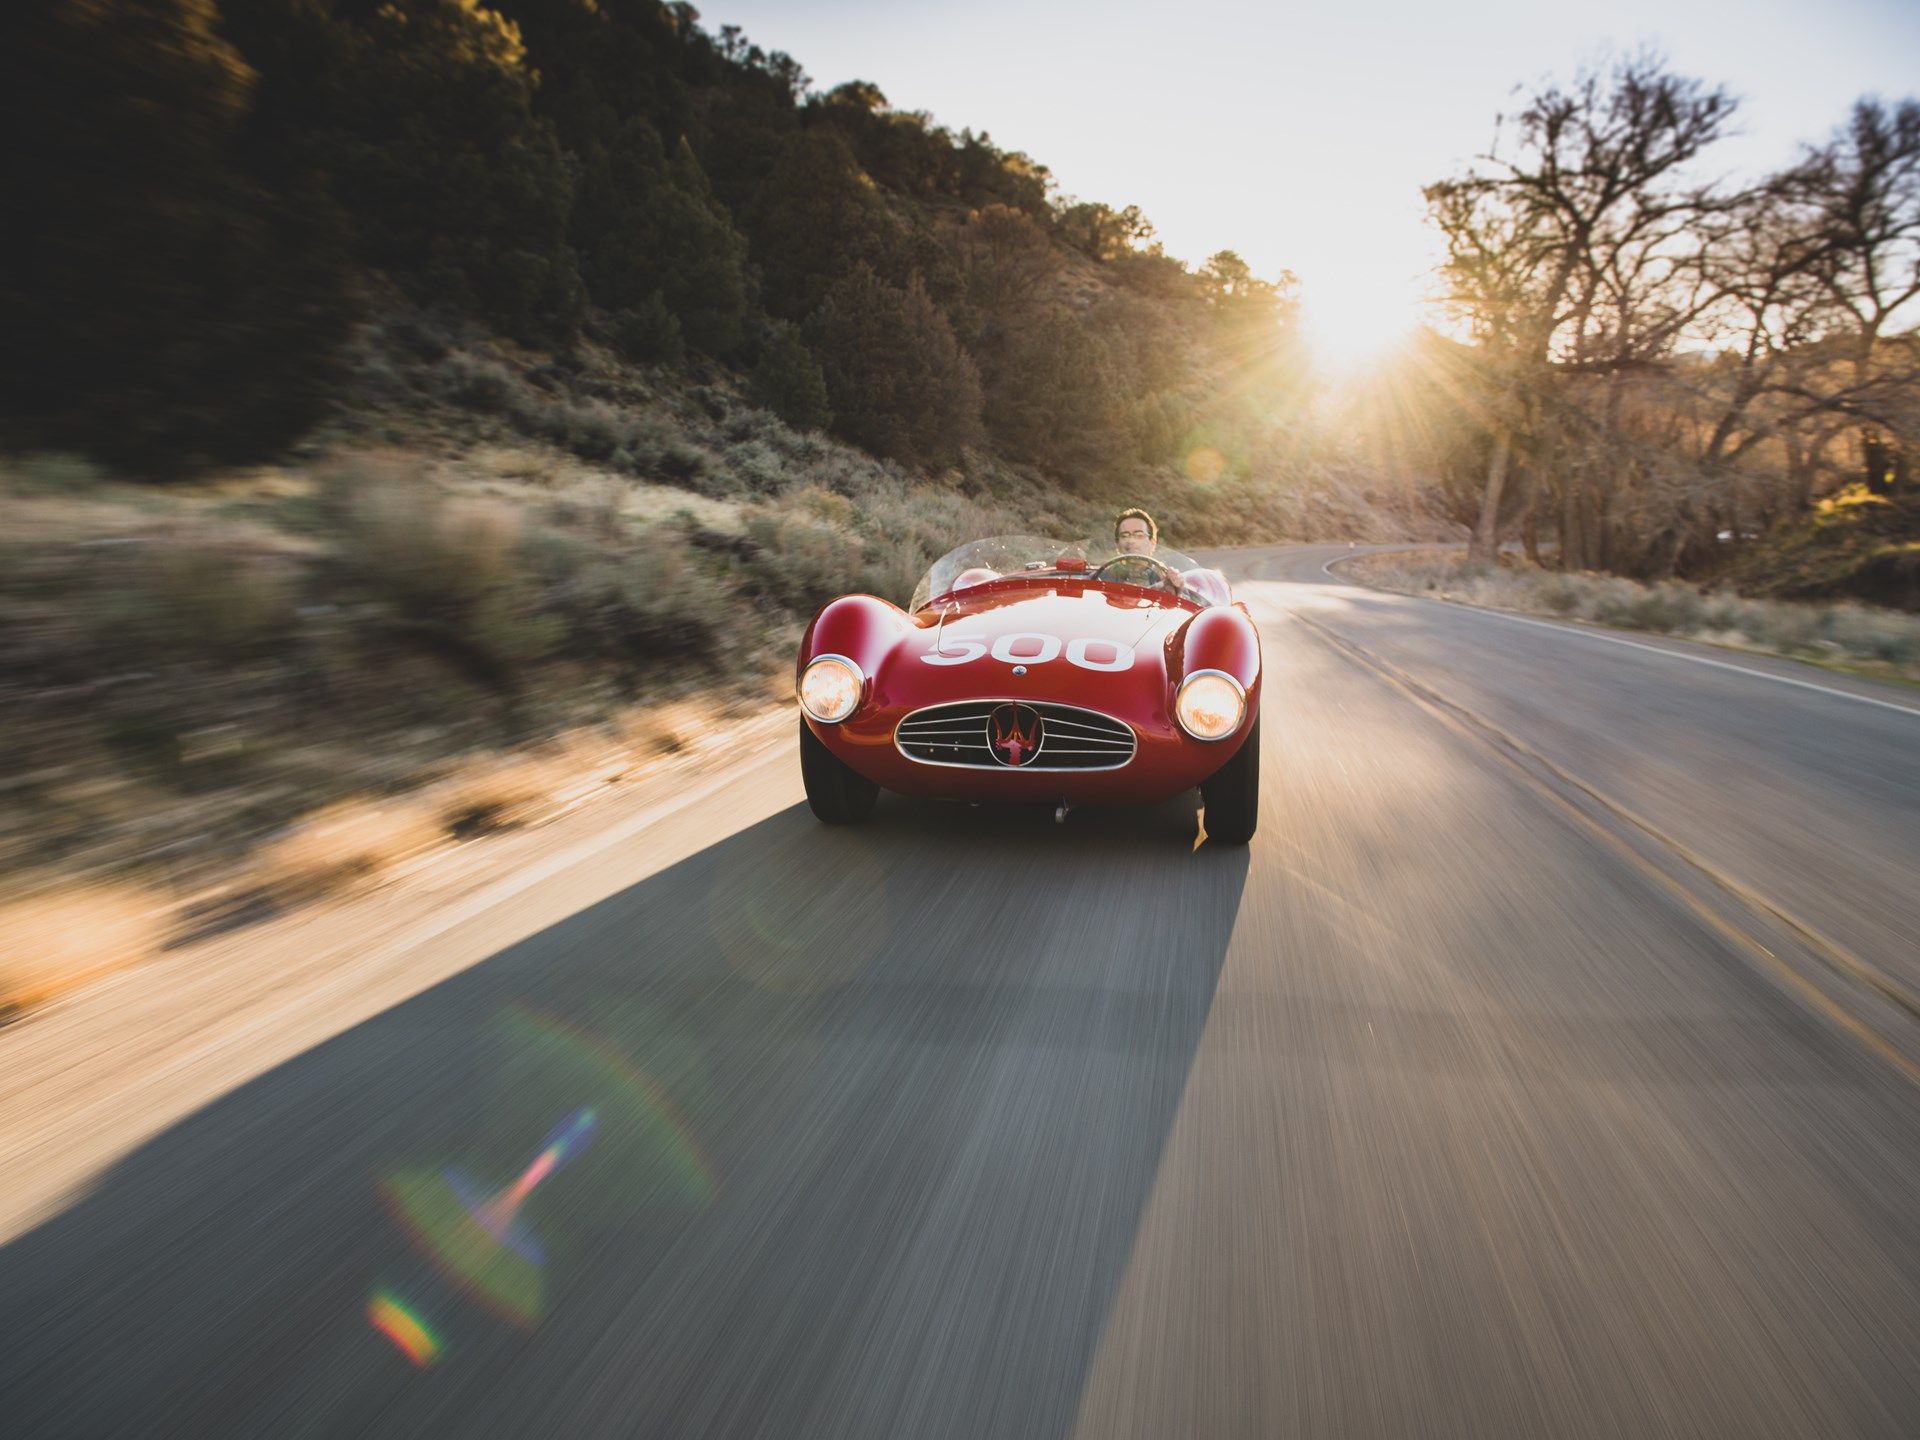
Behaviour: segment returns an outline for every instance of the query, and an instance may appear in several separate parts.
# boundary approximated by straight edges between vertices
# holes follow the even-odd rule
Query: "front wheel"
[[[851,824],[866,820],[874,809],[880,786],[861,776],[830,751],[802,717],[800,721],[800,757],[804,786],[810,808],[819,820],[828,824]]]
[[[1222,768],[1202,784],[1205,830],[1209,840],[1226,845],[1246,845],[1257,829],[1259,801],[1260,765],[1260,723],[1257,716],[1241,748]]]

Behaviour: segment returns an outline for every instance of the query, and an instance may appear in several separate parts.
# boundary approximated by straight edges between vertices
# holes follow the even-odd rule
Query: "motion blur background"
[[[1145,504],[1180,546],[1281,539],[1471,541],[1471,555],[1410,559],[1384,581],[1774,648],[1896,676],[1920,664],[1920,346],[1920,107],[1903,95],[1917,23],[1905,7],[1647,7],[1551,24],[1499,5],[1463,15],[1395,8],[1306,17],[1256,7],[738,6],[722,13],[632,0],[29,0],[7,7],[0,71],[13,148],[0,281],[0,858],[15,1005],[95,962],[350,886],[431,844],[519,823],[572,783],[673,750],[714,715],[768,704],[811,609],[849,588],[905,599],[930,558],[981,533],[1099,531],[1118,504]]]

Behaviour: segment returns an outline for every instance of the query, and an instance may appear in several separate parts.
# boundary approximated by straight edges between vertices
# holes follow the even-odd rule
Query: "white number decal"
[[[1058,657],[1061,652],[1061,640],[1056,636],[1027,632],[1018,632],[1001,636],[994,644],[991,651],[993,658],[1009,663],[1024,663],[1031,664],[1046,663]],[[1028,654],[1015,653],[1014,645],[1036,641],[1040,647],[1036,653]]]
[[[919,656],[926,663],[941,666],[966,664],[988,656],[1008,664],[1042,664],[1061,657],[1063,646],[1059,637],[1035,632],[1018,632],[1001,636],[990,645],[982,636],[946,633],[937,648]],[[1078,637],[1064,645],[1065,660],[1079,668],[1099,672],[1116,672],[1130,669],[1135,661],[1133,649],[1116,640],[1102,637]],[[1094,647],[1102,647],[1109,658],[1098,658]],[[1032,653],[1019,653],[1018,646]]]
[[[926,652],[920,657],[927,663],[941,666],[962,664],[979,659],[987,654],[989,648],[982,637],[947,634],[942,637],[939,650]],[[953,653],[947,649],[950,645],[962,647],[962,653]]]
[[[1068,643],[1065,657],[1074,665],[1093,671],[1114,672],[1130,669],[1135,655],[1132,649],[1114,640],[1097,637],[1079,637]],[[1089,653],[1089,647],[1094,645],[1109,647],[1113,651],[1111,660],[1103,661],[1094,660]]]

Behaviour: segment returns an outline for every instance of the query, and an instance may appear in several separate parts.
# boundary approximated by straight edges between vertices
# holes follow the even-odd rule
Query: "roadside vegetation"
[[[1463,551],[1419,550],[1360,555],[1340,562],[1338,569],[1353,579],[1388,590],[1504,610],[1674,636],[1821,663],[1882,677],[1920,683],[1920,615],[1852,602],[1798,602],[1753,598],[1673,580],[1648,582],[1589,572],[1569,573],[1543,569],[1509,553],[1493,565],[1469,559]]]
[[[1757,541],[1737,547],[1715,571],[1717,582],[1746,593],[1796,599],[1851,596],[1882,606],[1920,612],[1920,483],[1886,487],[1850,486],[1819,502],[1805,518]]]
[[[1294,276],[1258,274],[1232,249],[1190,263],[1167,253],[1136,206],[1071,196],[1038,159],[896,104],[866,80],[818,91],[795,60],[678,4],[584,0],[24,0],[0,55],[0,87],[35,124],[10,177],[0,277],[0,903],[99,882],[256,908],[358,882],[425,844],[525,819],[570,765],[602,773],[672,733],[643,715],[768,704],[811,610],[848,589],[904,600],[930,558],[984,532],[1092,533],[1121,505],[1146,505],[1178,548],[1287,539],[1471,540],[1483,560],[1514,536],[1537,562],[1914,605],[1917,353],[1907,303],[1920,295],[1920,106],[1865,101],[1828,143],[1739,194],[1690,179],[1730,121],[1727,97],[1645,59],[1529,97],[1500,161],[1430,187],[1457,337],[1429,333],[1361,385],[1335,395],[1302,346]],[[1806,640],[1840,647],[1878,621],[1845,617]],[[21,955],[22,924],[0,913],[0,948]]]
[[[214,466],[276,461],[326,419],[353,382],[355,335],[408,307],[436,318],[408,337],[430,357],[458,327],[543,353],[561,379],[588,346],[703,382],[726,377],[800,431],[820,431],[927,475],[980,451],[1084,489],[1152,467],[1194,464],[1210,476],[1289,482],[1318,458],[1302,423],[1312,399],[1290,275],[1258,276],[1229,249],[1192,266],[1164,253],[1139,210],[1063,195],[1044,165],[972,131],[953,132],[859,80],[820,94],[792,56],[763,50],[732,26],[709,32],[689,5],[578,0],[108,0],[86,6],[27,0],[0,58],[0,83],[24,114],[57,120],[20,156],[8,198],[29,223],[8,227],[0,276],[0,445],[77,453],[148,481],[188,480]],[[692,463],[611,414],[618,397],[586,394],[567,413],[516,406],[513,418],[631,474]],[[476,405],[513,402],[497,371],[480,362],[449,378]]]
[[[399,319],[358,336],[344,402],[286,459],[151,486],[72,453],[39,452],[0,461],[0,710],[0,1011],[161,944],[365,885],[431,847],[534,821],[593,788],[616,785],[715,726],[785,699],[800,628],[825,599],[860,589],[904,603],[928,562],[961,541],[997,531],[1091,534],[1108,523],[1110,504],[979,450],[932,476],[792,424],[757,404],[751,379],[691,380],[585,344],[559,377],[548,357],[471,332],[420,345],[440,324],[401,306]],[[1418,521],[1332,481],[1280,496],[1226,478],[1201,494],[1184,476],[1147,477],[1138,491],[1186,546],[1243,538],[1242,522],[1276,533],[1404,535]]]
[[[0,944],[0,999],[88,969],[75,937],[132,933],[47,918],[109,907],[103,885],[214,924],[362,882],[425,846],[526,819],[584,775],[614,775],[721,714],[782,694],[798,629],[825,598],[858,589],[904,601],[930,558],[984,532],[1090,533],[1120,504],[1147,504],[1181,546],[1299,534],[1432,535],[1413,487],[1381,492],[1308,420],[1316,392],[1298,340],[1292,277],[1259,277],[1231,250],[1191,265],[1164,253],[1138,209],[1070,197],[1033,158],[897,106],[865,81],[817,93],[797,63],[679,5],[578,0],[104,0],[92,6],[25,0],[0,51],[0,84],[38,134],[8,178],[14,223],[0,237]]]
[[[163,870],[175,886],[192,886],[308,811],[432,783],[466,758],[616,721],[637,708],[698,691],[716,706],[765,700],[787,662],[805,614],[836,592],[863,588],[903,601],[926,561],[960,534],[1006,526],[1068,527],[1068,520],[994,492],[990,475],[928,489],[888,464],[711,391],[694,420],[675,411],[684,394],[592,410],[562,398],[535,409],[515,374],[498,420],[476,427],[458,407],[413,406],[363,418],[310,461],[254,467],[156,491],[69,456],[28,456],[0,465],[0,495],[10,518],[0,570],[0,695],[10,719],[0,738],[0,866],[15,883],[27,872]],[[647,480],[523,434],[526,418],[563,437],[567,426],[619,429],[625,444],[651,444],[686,472],[679,485]]]
[[[1726,142],[1742,128],[1737,100],[1723,86],[1677,73],[1645,53],[1521,92],[1490,153],[1425,188],[1429,220],[1445,247],[1438,291],[1451,315],[1451,334],[1430,334],[1372,377],[1351,405],[1355,435],[1383,464],[1438,478],[1446,513],[1470,530],[1474,557],[1488,563],[1502,544],[1517,541],[1535,563],[1572,572],[1603,571],[1651,581],[1673,577],[1795,593],[1801,569],[1822,593],[1908,606],[1916,603],[1910,557],[1846,555],[1826,541],[1867,538],[1865,526],[1822,524],[1822,504],[1853,488],[1898,503],[1881,511],[1875,549],[1920,543],[1920,331],[1920,100],[1867,96],[1766,174],[1735,169]]]

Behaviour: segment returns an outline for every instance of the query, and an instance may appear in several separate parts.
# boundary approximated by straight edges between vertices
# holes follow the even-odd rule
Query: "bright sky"
[[[1762,170],[1791,157],[1798,142],[1822,139],[1864,92],[1895,99],[1920,93],[1920,0],[1610,0],[1606,5],[1558,6],[1534,0],[1317,0],[1180,0],[970,0],[713,0],[701,10],[706,28],[736,23],[762,48],[788,50],[824,90],[853,77],[876,82],[897,108],[925,110],[955,131],[968,126],[1049,166],[1063,191],[1080,198],[1142,206],[1171,253],[1196,264],[1218,248],[1235,248],[1263,275],[1290,268],[1300,277],[1307,322],[1323,342],[1342,336],[1350,352],[1387,340],[1411,322],[1434,247],[1422,224],[1421,184],[1452,174],[1492,140],[1495,116],[1513,104],[1516,87],[1649,43],[1683,72],[1728,85],[1741,99],[1741,136],[1722,147],[1728,170]]]

